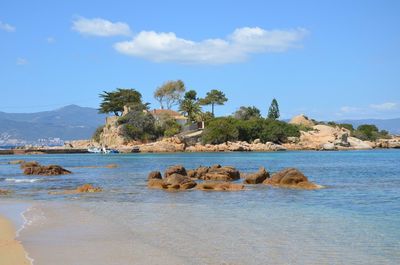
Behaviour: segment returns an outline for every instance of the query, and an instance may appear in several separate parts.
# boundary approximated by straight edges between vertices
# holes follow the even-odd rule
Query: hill
[[[69,105],[58,109],[50,111],[31,113],[10,113],[0,112],[0,145],[33,143],[44,142],[49,139],[58,138],[62,140],[66,140],[87,139],[91,137],[96,128],[100,125],[104,124],[105,115],[99,114],[96,108],[81,107],[76,105]]]

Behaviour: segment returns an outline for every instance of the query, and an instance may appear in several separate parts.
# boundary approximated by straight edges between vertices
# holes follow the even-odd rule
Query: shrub
[[[380,138],[390,138],[390,136],[388,132],[384,130],[379,131],[379,129],[374,125],[365,124],[357,127],[357,131],[356,129],[352,134],[353,136],[362,140],[374,141]]]
[[[92,139],[96,142],[100,142],[100,138],[101,134],[102,133],[105,126],[103,125],[102,125],[98,127],[95,131],[92,137]]]
[[[155,125],[155,119],[150,113],[144,112],[141,110],[133,110],[125,115],[118,119],[118,124],[123,126],[122,131],[124,137],[130,140],[151,140],[157,138],[157,133]]]
[[[237,126],[237,120],[233,118],[229,117],[222,117],[220,118],[216,118],[210,121],[208,125],[205,129],[203,133],[202,138],[203,143],[216,144],[223,143],[229,141],[237,141],[239,133]]]
[[[175,120],[171,119],[167,120],[166,120],[162,126],[164,136],[169,137],[173,136],[179,133],[180,133],[182,128],[180,124],[178,124]]]
[[[277,120],[267,119],[264,126],[263,130],[260,136],[260,140],[263,142],[272,141],[270,142],[279,143],[286,142],[288,137],[298,137],[300,136],[300,132],[297,126],[280,121]]]

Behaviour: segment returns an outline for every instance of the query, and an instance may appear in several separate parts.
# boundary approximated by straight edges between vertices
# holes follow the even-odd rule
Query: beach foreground
[[[21,242],[15,239],[16,235],[16,231],[14,226],[12,222],[0,215],[0,264],[25,265],[31,264],[27,257],[26,258],[26,253],[23,246],[22,246]]]
[[[97,265],[156,264],[179,265],[196,264],[247,264],[399,264],[400,210],[398,202],[400,186],[397,166],[400,162],[400,150],[375,150],[369,151],[327,152],[223,153],[212,153],[85,155],[56,155],[0,156],[0,187],[13,193],[0,198],[0,214],[13,221],[19,232],[17,238],[36,265]],[[288,167],[297,167],[312,181],[327,187],[316,190],[285,189],[259,184],[246,186],[245,190],[237,192],[212,192],[197,190],[169,192],[147,188],[147,174],[155,169],[162,172],[171,165],[181,164],[190,169],[217,162],[226,165],[232,165],[244,173],[257,171],[261,164],[271,172],[277,172]],[[42,164],[59,164],[73,173],[55,176],[24,175],[19,165],[5,163],[15,159],[36,160]],[[57,192],[72,189],[85,183],[89,183],[102,188],[101,192],[78,194]],[[117,164],[117,167],[107,168],[108,164]],[[240,183],[242,179],[232,182]]]

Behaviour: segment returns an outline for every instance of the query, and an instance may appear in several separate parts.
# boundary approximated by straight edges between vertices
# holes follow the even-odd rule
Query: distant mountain
[[[336,122],[341,123],[349,123],[353,125],[355,129],[356,128],[360,125],[365,124],[373,124],[377,126],[380,130],[386,130],[390,132],[392,134],[400,134],[400,118],[396,118],[394,119],[370,119],[350,120],[341,120]]]
[[[96,128],[100,125],[104,124],[105,115],[99,114],[96,108],[81,107],[76,105],[69,105],[56,110],[32,113],[10,113],[0,112],[0,142],[7,143],[7,139],[29,142],[29,143],[38,141],[38,139],[60,138],[63,140],[87,139],[91,137]]]

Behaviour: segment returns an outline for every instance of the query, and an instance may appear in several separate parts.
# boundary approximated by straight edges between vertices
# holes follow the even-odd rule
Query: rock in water
[[[231,181],[240,179],[240,172],[233,167],[227,166],[222,167],[218,167],[212,166],[208,171],[201,179],[205,180],[224,181]]]
[[[281,187],[289,188],[312,189],[317,189],[323,187],[321,186],[316,184],[308,181],[307,177],[301,172],[298,170],[294,168],[288,168],[283,170],[272,175],[272,177],[267,179],[263,182],[263,184]]]
[[[160,172],[158,171],[153,171],[149,173],[148,176],[148,180],[153,179],[162,179],[162,176]]]
[[[185,168],[181,165],[176,165],[168,168],[164,173],[164,178],[168,178],[170,175],[177,174],[185,176],[187,176],[187,173]]]
[[[148,181],[148,188],[158,189],[179,190],[185,190],[190,189],[196,186],[198,184],[197,183],[193,181],[190,177],[174,173],[174,174],[168,176],[168,178],[160,179],[156,178],[150,179]]]
[[[237,191],[244,190],[244,185],[242,184],[236,184],[229,182],[213,182],[207,181],[197,185],[197,189],[207,191]]]
[[[35,161],[30,161],[32,162],[26,162],[21,164],[21,169],[23,169],[23,173],[26,175],[43,175],[47,176],[54,175],[58,175],[71,174],[71,172],[57,165],[50,165],[46,166],[42,165]]]
[[[251,174],[250,174],[245,177],[244,184],[259,184],[263,182],[263,181],[271,176],[269,174],[264,167],[260,167],[259,171],[255,173]]]

